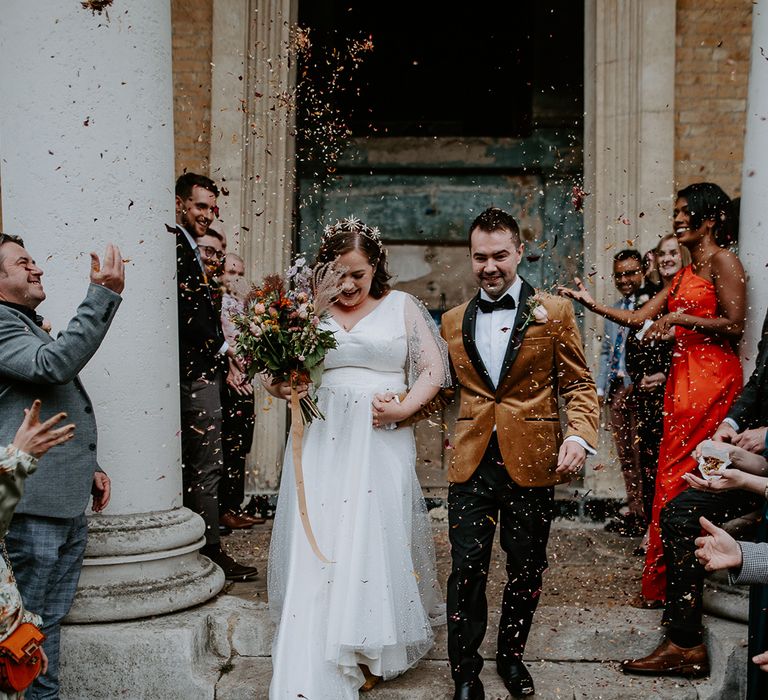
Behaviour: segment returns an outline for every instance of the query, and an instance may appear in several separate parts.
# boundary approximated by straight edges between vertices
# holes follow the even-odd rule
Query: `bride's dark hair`
[[[391,288],[389,281],[391,277],[387,269],[387,259],[386,250],[380,241],[378,231],[355,219],[347,219],[326,228],[316,260],[316,264],[328,263],[349,252],[356,250],[362,253],[374,269],[369,295],[376,299],[383,297]]]

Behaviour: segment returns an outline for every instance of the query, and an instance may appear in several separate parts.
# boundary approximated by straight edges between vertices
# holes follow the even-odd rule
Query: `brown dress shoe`
[[[690,678],[695,678],[708,676],[710,671],[707,649],[703,643],[691,648],[681,648],[666,638],[651,654],[641,659],[622,661],[621,670],[627,674],[662,676],[680,676]]]
[[[258,525],[266,523],[266,519],[262,517],[254,516],[244,511],[240,511],[236,513],[236,516],[245,521],[252,523],[254,525]]]
[[[219,521],[221,525],[233,529],[247,529],[252,527],[254,523],[249,520],[246,520],[240,517],[231,511],[228,511],[221,515]]]

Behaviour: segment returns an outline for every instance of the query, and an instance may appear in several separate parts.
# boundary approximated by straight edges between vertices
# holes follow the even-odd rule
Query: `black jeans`
[[[229,510],[237,512],[240,508],[245,497],[245,477],[246,457],[251,448],[254,432],[254,395],[242,396],[225,384],[222,394],[222,431],[223,471],[219,486],[219,498],[220,510],[222,514]]]
[[[474,679],[478,676],[484,662],[478,651],[487,627],[486,586],[497,520],[500,524],[500,543],[507,557],[506,565],[507,581],[503,596],[496,657],[498,671],[503,677],[511,662],[521,660],[541,591],[543,571],[547,568],[546,550],[553,510],[554,491],[552,487],[523,488],[512,481],[504,468],[495,433],[479,467],[467,482],[450,484],[448,500],[452,569],[447,588],[448,650],[453,679],[458,682]]]
[[[695,539],[702,533],[699,519],[702,515],[719,526],[738,516],[755,511],[762,500],[759,496],[740,490],[709,492],[689,488],[670,502],[661,512],[661,526],[664,555],[667,567],[667,582],[666,601],[662,624],[668,625],[668,636],[672,642],[684,647],[694,646],[703,642],[702,610],[702,593],[705,570],[695,557]]]
[[[660,445],[663,435],[663,392],[642,392],[636,389],[635,400],[635,407],[637,418],[637,432],[642,488],[643,508],[647,523],[651,523]]]

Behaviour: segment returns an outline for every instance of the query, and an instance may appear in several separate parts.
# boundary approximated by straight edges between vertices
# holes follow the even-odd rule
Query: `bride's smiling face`
[[[345,271],[340,282],[341,291],[336,303],[344,307],[350,308],[359,305],[368,297],[373,279],[374,267],[362,251],[354,249],[339,256],[336,261],[336,265]]]

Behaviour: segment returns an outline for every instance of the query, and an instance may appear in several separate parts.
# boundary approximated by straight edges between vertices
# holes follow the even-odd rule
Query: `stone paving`
[[[603,531],[602,524],[560,519],[553,524],[549,550],[550,567],[545,576],[544,590],[527,649],[526,660],[537,684],[537,697],[547,700],[600,698],[607,699],[648,698],[670,700],[736,700],[741,696],[746,627],[714,618],[708,620],[713,664],[712,678],[699,681],[627,677],[618,672],[618,662],[624,658],[643,655],[652,649],[660,638],[660,612],[639,610],[628,605],[638,592],[643,559],[632,552],[640,542],[621,538]],[[452,685],[447,664],[445,632],[442,628],[430,653],[418,666],[401,677],[378,686],[370,696],[371,700],[420,700],[450,698]],[[266,699],[271,666],[266,638],[262,632],[258,642],[233,644],[235,651],[217,686],[216,700]],[[253,603],[263,627],[272,628],[266,617],[266,563],[271,527],[270,520],[264,525],[236,533],[224,539],[227,550],[239,560],[259,567],[261,576],[256,582],[230,585],[222,599],[233,597]],[[481,650],[485,659],[492,659],[504,570],[503,555],[496,544],[488,585],[490,616],[488,634]],[[444,582],[451,566],[444,513],[434,512],[433,518],[439,575]],[[483,672],[487,698],[508,698],[490,660]]]

